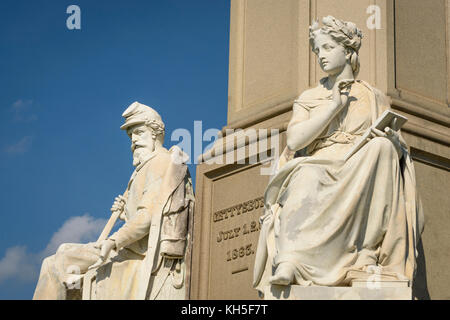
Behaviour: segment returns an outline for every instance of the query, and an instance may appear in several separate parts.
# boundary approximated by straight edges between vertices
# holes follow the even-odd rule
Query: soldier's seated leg
[[[94,263],[99,258],[100,250],[94,247],[94,243],[86,244],[62,244],[58,249],[56,254],[44,259],[42,265],[39,279],[33,299],[38,300],[59,300],[74,299],[81,297],[82,281],[82,277],[87,271],[88,267]]]

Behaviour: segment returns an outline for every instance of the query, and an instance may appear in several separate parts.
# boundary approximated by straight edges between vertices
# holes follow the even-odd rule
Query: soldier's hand
[[[119,215],[119,219],[123,221],[126,221],[126,217],[125,212],[123,212]]]
[[[123,212],[126,201],[124,197],[121,195],[120,195],[116,197],[112,206],[110,210],[113,212],[118,211],[122,213]]]
[[[111,250],[116,248],[115,240],[107,239],[94,246],[95,248],[100,249],[100,256],[98,260],[92,265],[88,268],[89,270],[94,269],[100,266],[105,262],[111,251]]]

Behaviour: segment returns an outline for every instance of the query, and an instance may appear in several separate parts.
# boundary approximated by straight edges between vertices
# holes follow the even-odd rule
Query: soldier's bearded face
[[[131,150],[133,153],[133,166],[138,166],[141,162],[145,161],[148,156],[154,151],[155,147],[155,142],[152,136],[152,132],[150,128],[148,128],[145,124],[136,125],[131,127],[127,130],[127,134],[128,134],[131,140]]]

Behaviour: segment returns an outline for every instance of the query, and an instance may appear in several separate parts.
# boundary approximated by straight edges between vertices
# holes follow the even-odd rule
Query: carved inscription
[[[226,241],[235,238],[239,237],[240,234],[245,235],[259,230],[260,224],[256,221],[254,220],[249,223],[247,224],[248,223],[243,224],[242,229],[241,227],[237,227],[230,230],[223,231],[219,231],[216,241],[219,243],[223,241]]]
[[[248,245],[240,247],[240,248],[227,251],[227,257],[226,261],[230,261],[235,260],[239,258],[243,258],[247,256],[249,256],[255,253],[253,249],[252,248],[252,244],[248,244]]]
[[[250,212],[256,209],[264,207],[263,197],[261,197],[256,199],[248,201],[214,213],[213,216],[213,220],[215,223],[222,220],[232,218],[236,216]]]
[[[256,248],[256,244],[252,243],[256,237],[246,238],[250,235],[260,230],[260,225],[258,221],[259,214],[254,210],[262,210],[264,206],[263,197],[259,197],[213,213],[213,222],[218,224],[222,221],[227,220],[230,222],[236,221],[234,226],[217,231],[215,237],[216,243],[220,246],[233,239],[238,241],[238,245],[234,246],[235,242],[232,242],[230,246],[226,246],[224,260],[228,262],[244,260],[245,258],[255,254]],[[239,271],[244,271],[248,269],[248,267],[246,267]],[[240,217],[239,220],[235,218]],[[233,274],[238,272],[234,271]]]

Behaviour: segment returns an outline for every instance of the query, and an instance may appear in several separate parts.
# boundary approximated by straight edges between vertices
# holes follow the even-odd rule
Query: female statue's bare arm
[[[323,112],[311,118],[307,118],[309,117],[306,111],[300,110],[294,110],[294,114],[292,119],[288,126],[287,133],[287,146],[292,151],[296,151],[302,149],[312,143],[337,114],[341,111],[348,101],[348,92],[342,92],[342,90],[355,80],[342,80],[334,84],[333,89],[333,99],[328,108]],[[305,112],[302,114],[298,113]]]

